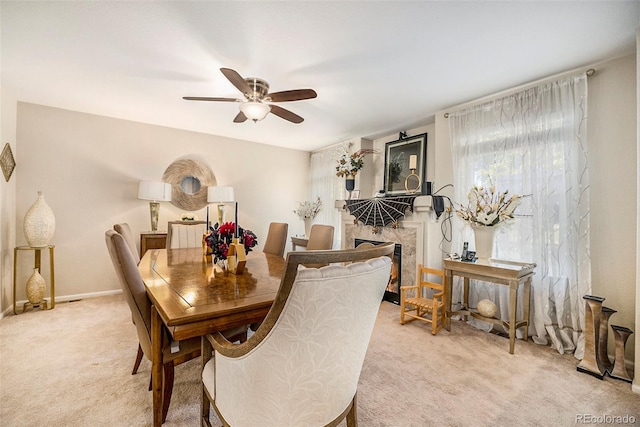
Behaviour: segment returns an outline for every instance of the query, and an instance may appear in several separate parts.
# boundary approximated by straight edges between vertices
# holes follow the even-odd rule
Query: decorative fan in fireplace
[[[378,233],[378,227],[390,226],[397,229],[399,219],[404,216],[408,207],[413,213],[413,206],[416,195],[410,195],[408,196],[398,196],[358,200],[347,200],[347,207],[351,215],[356,216],[356,222],[360,222],[373,227],[373,232]]]

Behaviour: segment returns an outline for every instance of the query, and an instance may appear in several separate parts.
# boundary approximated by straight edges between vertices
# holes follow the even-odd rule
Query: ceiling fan
[[[269,85],[266,81],[259,78],[250,77],[245,79],[239,73],[232,69],[228,68],[221,68],[220,70],[225,76],[235,87],[241,91],[245,99],[214,97],[196,97],[186,96],[182,98],[186,100],[205,101],[232,102],[240,102],[240,111],[234,119],[234,123],[241,123],[249,119],[255,122],[262,119],[270,112],[280,117],[293,123],[301,123],[304,119],[296,114],[273,103],[303,100],[317,97],[316,91],[309,89],[300,89],[269,93]]]

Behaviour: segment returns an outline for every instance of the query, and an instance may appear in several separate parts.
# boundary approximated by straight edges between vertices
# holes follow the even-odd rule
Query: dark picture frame
[[[412,194],[425,194],[426,190],[426,159],[427,133],[423,133],[415,136],[403,138],[395,141],[389,142],[385,144],[384,185],[385,195],[390,196]],[[417,160],[415,173],[419,176],[421,185],[419,190],[415,192],[408,191],[405,187],[405,180],[411,173],[409,166],[410,155],[417,155]],[[410,188],[415,188],[417,183],[413,182]]]

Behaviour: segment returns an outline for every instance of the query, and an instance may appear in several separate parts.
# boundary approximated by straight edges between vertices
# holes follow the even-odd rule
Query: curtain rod
[[[567,76],[571,74],[577,74],[579,69],[561,73],[548,77],[531,82],[509,89],[471,101],[461,104],[453,109],[457,110],[462,109],[464,106],[481,103],[498,97],[502,95],[505,96],[509,93],[514,93],[538,85]],[[596,71],[593,67],[586,70],[586,74],[588,77],[594,75]],[[444,118],[449,118],[450,113],[448,112],[444,113]]]

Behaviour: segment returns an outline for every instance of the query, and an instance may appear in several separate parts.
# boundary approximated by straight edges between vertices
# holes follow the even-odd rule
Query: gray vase
[[[24,218],[23,227],[26,240],[30,247],[44,247],[48,245],[54,235],[55,229],[55,217],[53,211],[45,201],[42,191],[38,191],[38,196],[35,202],[26,213]]]

